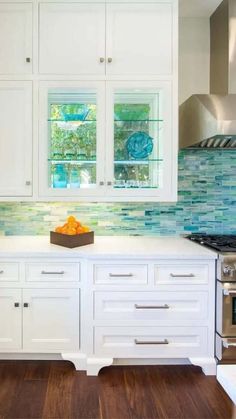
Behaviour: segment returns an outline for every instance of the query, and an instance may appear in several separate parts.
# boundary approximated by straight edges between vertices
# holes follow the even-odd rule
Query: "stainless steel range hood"
[[[229,149],[236,148],[236,0],[224,0],[219,6],[210,18],[211,36],[210,78],[210,94],[193,95],[180,106],[180,147],[183,148],[189,147],[194,148],[225,148]]]

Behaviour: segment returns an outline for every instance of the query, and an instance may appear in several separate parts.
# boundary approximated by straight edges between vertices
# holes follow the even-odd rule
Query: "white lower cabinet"
[[[133,324],[151,324],[155,322],[159,322],[159,324],[168,324],[177,325],[181,322],[185,324],[196,322],[196,326],[201,322],[207,321],[208,315],[208,293],[203,291],[201,292],[175,292],[161,291],[159,292],[96,292],[94,299],[95,315],[96,323],[103,324],[111,323],[115,324],[128,321]]]
[[[23,350],[27,352],[48,352],[79,351],[79,289],[0,289],[0,351],[3,352],[9,350]]]
[[[23,346],[25,350],[41,351],[52,350],[58,351],[71,350],[79,350],[79,297],[78,290],[74,289],[28,289],[23,291]]]
[[[148,326],[142,327],[95,327],[95,351],[97,355],[108,356],[118,358],[122,357],[133,358],[139,357],[144,358],[152,357],[157,358],[183,358],[207,356],[207,328],[202,327],[152,327]]]
[[[96,258],[92,259],[86,258],[79,260],[71,255],[63,258],[49,257],[45,258],[29,257],[24,260],[0,260],[0,347],[0,353],[9,353],[14,358],[15,352],[28,357],[32,354],[56,354],[66,360],[72,361],[78,370],[86,370],[89,375],[96,375],[102,367],[111,365],[114,359],[132,363],[134,359],[157,359],[168,360],[183,359],[200,366],[206,374],[214,375],[216,370],[214,354],[215,290],[215,260],[152,260],[148,258]]]
[[[0,346],[1,351],[13,350],[17,350],[21,349],[21,330],[22,332],[21,323],[21,289],[0,289]]]

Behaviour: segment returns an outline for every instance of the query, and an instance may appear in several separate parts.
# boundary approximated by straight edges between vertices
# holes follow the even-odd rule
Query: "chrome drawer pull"
[[[192,278],[196,276],[192,273],[188,274],[176,274],[170,273],[170,276],[174,278]]]
[[[62,275],[66,273],[63,271],[46,271],[42,270],[41,273],[41,274],[46,275]]]
[[[135,340],[135,344],[138,345],[168,345],[169,343],[170,342],[166,339],[165,339],[162,341],[140,341],[136,339]]]
[[[117,274],[109,273],[109,277],[115,278],[124,277],[132,277],[135,276],[131,273],[127,274]]]
[[[156,305],[155,307],[155,305],[151,306],[150,304],[150,306],[146,305],[148,306],[144,306],[136,304],[135,304],[135,309],[170,309],[170,306],[166,304],[161,306]]]
[[[0,270],[0,274],[3,274],[4,272],[4,270]]]

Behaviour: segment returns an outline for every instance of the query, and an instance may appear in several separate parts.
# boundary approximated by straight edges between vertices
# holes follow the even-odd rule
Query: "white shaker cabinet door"
[[[25,3],[0,3],[0,74],[17,74],[32,73],[32,5]]]
[[[29,289],[23,291],[23,322],[24,336],[23,344],[24,350],[41,352],[50,351],[60,352],[64,350],[79,350],[79,291],[75,289]]]
[[[0,351],[5,351],[14,349],[16,350],[21,349],[21,333],[22,329],[21,324],[21,290],[17,289],[5,289],[1,288],[0,291],[0,347]]]
[[[173,5],[170,3],[143,3],[139,4],[122,4],[116,3],[107,5],[107,32],[106,39],[107,43],[106,47],[107,55],[107,74],[114,75],[142,74],[147,75],[172,75],[173,33]]]
[[[32,195],[32,82],[6,81],[1,81],[0,84],[0,196],[28,196]]]
[[[56,3],[46,3],[40,5],[39,34],[39,72],[42,74],[105,74],[105,4],[67,3],[60,4]]]

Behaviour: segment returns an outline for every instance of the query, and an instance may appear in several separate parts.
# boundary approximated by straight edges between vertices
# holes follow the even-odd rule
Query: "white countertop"
[[[94,258],[98,257],[129,258],[156,258],[167,259],[171,258],[178,259],[217,259],[217,253],[213,251],[203,247],[184,238],[170,237],[140,237],[118,236],[96,236],[94,244],[72,249],[50,244],[49,240],[49,236],[2,236],[0,239],[0,257],[79,257]]]

